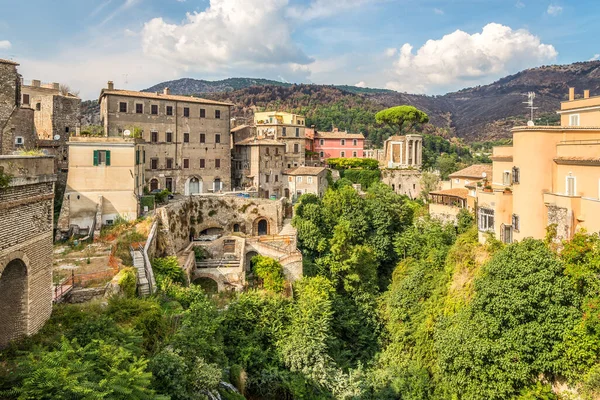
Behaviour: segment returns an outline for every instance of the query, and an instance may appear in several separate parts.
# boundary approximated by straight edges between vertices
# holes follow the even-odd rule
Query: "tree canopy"
[[[403,105],[389,108],[378,112],[375,116],[376,122],[381,124],[385,124],[397,130],[398,133],[402,133],[404,127],[411,128],[417,125],[429,122],[429,118],[427,114],[413,106]]]

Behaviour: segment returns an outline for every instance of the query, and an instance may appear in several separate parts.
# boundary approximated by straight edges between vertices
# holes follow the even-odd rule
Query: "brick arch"
[[[266,221],[266,234],[269,235],[276,234],[273,232],[273,228],[274,224],[273,221],[269,218],[263,216],[259,216],[253,221],[252,228],[252,235],[255,236],[259,236],[259,227],[262,228],[261,220],[262,221]]]
[[[0,272],[0,347],[4,347],[12,340],[25,336],[29,330],[29,312],[28,303],[29,281],[29,261],[27,256],[21,251],[12,253],[2,262]]]
[[[194,271],[191,278],[191,282],[192,282],[200,278],[207,278],[212,280],[216,282],[217,284],[218,291],[221,292],[225,290],[225,282],[223,277],[215,274],[214,273],[206,272]]]

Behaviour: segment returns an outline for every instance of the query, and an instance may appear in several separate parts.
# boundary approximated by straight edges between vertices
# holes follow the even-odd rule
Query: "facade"
[[[37,140],[34,127],[34,111],[27,105],[22,104],[21,87],[21,82],[22,78],[17,69],[19,64],[9,60],[0,59],[0,154],[12,154],[15,150],[24,149],[31,149],[37,147]]]
[[[475,164],[455,172],[449,175],[449,184],[450,188],[454,189],[471,187],[485,181],[492,179],[492,164]]]
[[[0,348],[4,347],[12,340],[37,332],[50,316],[52,309],[53,221],[54,176],[54,157],[0,156],[0,173],[12,176],[8,186],[0,187],[0,260]]]
[[[386,168],[409,168],[420,169],[422,162],[422,135],[409,134],[404,136],[396,135],[389,138],[384,142],[382,166]]]
[[[277,199],[284,195],[284,191],[285,183],[283,174],[285,167],[285,144],[279,141],[268,139],[259,139],[255,137],[250,137],[235,143],[233,155],[233,184],[234,188],[244,189],[253,191],[257,191],[260,198],[269,198],[273,197]]]
[[[295,199],[306,193],[311,193],[320,196],[324,195],[328,186],[327,176],[328,170],[323,167],[299,167],[292,170],[286,171],[285,174],[287,177],[288,195],[290,200]]]
[[[285,144],[285,154],[284,161],[287,168],[293,168],[305,165],[305,117],[300,115],[284,112],[271,111],[255,113],[254,120],[256,126],[258,138],[276,140]]]
[[[576,98],[574,89],[569,89],[569,100],[561,103],[561,126],[530,126],[513,128],[513,147],[498,147],[493,149],[493,179],[490,187],[477,190],[478,218],[481,241],[485,240],[485,232],[491,232],[506,243],[530,237],[540,239],[545,237],[548,225],[556,226],[557,239],[570,239],[577,230],[585,229],[589,232],[600,232],[600,127],[600,97],[590,97],[589,91],[585,91],[582,98]]]
[[[314,136],[314,151],[319,154],[320,159],[324,161],[330,158],[362,158],[365,156],[364,149],[364,143],[365,139],[362,134],[354,134],[345,132],[341,132],[335,127],[332,132],[316,132]]]
[[[192,97],[171,95],[168,87],[161,93],[149,93],[114,89],[113,82],[108,82],[108,88],[101,90],[99,102],[105,135],[109,137],[122,137],[128,131],[135,136],[139,134],[146,142],[145,177],[147,189],[163,189],[187,195],[224,191],[231,189],[231,172],[230,111],[232,104]]]
[[[119,217],[129,220],[138,218],[140,210],[140,197],[143,193],[143,188],[145,179],[144,160],[147,156],[142,139],[111,137],[90,137],[72,136],[69,141],[69,173],[58,228],[62,235],[80,234],[85,235],[98,234],[102,225],[110,225]]]

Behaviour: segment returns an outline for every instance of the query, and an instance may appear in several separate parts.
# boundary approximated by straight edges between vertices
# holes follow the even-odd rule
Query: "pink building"
[[[314,138],[314,151],[319,154],[321,160],[326,160],[330,158],[364,158],[364,143],[365,139],[363,134],[354,134],[345,132],[341,132],[335,127],[332,132],[316,132]]]

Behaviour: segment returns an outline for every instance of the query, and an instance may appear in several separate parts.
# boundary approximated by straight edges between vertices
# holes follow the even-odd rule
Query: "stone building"
[[[21,76],[17,70],[18,63],[8,60],[0,59],[0,154],[12,154],[13,151],[25,148],[30,149],[37,147],[37,140],[34,127],[34,112],[28,105],[22,104],[21,87]]]
[[[69,173],[57,229],[64,238],[73,235],[98,235],[102,226],[111,224],[119,217],[129,220],[135,220],[140,215],[140,197],[143,193],[144,179],[144,167],[145,147],[142,139],[115,137],[92,137],[72,136],[69,141]]]
[[[250,137],[235,143],[233,154],[233,187],[257,192],[260,198],[268,198],[272,197],[276,199],[284,195],[284,189],[286,184],[283,175],[285,167],[285,144],[279,141],[268,139],[261,139],[254,137]]]
[[[285,162],[286,168],[292,168],[305,165],[305,117],[300,115],[284,112],[273,111],[255,113],[254,120],[256,127],[258,137],[280,141],[285,144]]]
[[[395,135],[387,139],[384,143],[383,154],[384,152],[383,166],[386,168],[409,168],[420,169],[422,162],[422,135],[409,134],[404,136]]]
[[[0,187],[0,255],[0,347],[4,347],[12,340],[37,332],[50,316],[52,308],[53,205],[55,176],[53,157],[8,156],[0,156],[0,174],[12,176],[7,186]]]
[[[288,199],[294,200],[306,193],[311,193],[321,197],[325,194],[328,186],[327,174],[328,170],[323,167],[305,167],[299,167],[285,172],[287,184],[287,186],[285,194]]]
[[[127,130],[134,136],[139,134],[146,142],[145,178],[148,189],[166,189],[187,195],[230,190],[231,186],[230,108],[233,104],[185,96],[171,95],[167,87],[162,93],[150,93],[115,89],[113,83],[109,81],[108,88],[102,89],[99,100],[104,134],[109,137],[122,137]]]

